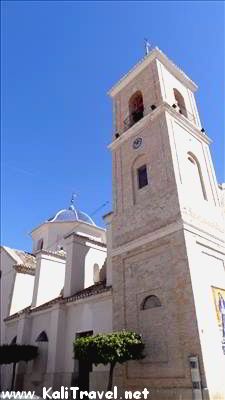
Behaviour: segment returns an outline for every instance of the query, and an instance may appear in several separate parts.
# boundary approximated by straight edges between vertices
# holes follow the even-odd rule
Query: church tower
[[[113,330],[133,330],[143,335],[146,357],[141,361],[128,363],[117,371],[117,383],[121,388],[133,390],[149,388],[151,400],[187,400],[196,399],[225,400],[225,259],[224,212],[221,199],[224,185],[218,186],[209,150],[210,140],[201,125],[194,95],[197,85],[188,77],[156,47],[120,80],[109,92],[113,101],[114,121],[113,141],[110,146],[113,160],[113,213],[108,217],[111,252],[107,263],[112,270],[113,298]]]

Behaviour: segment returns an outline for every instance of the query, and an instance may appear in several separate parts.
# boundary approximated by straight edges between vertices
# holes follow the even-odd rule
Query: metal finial
[[[148,39],[145,38],[144,40],[145,46],[145,55],[148,55],[152,47],[152,46],[148,40]]]
[[[76,193],[72,193],[70,204],[70,205],[69,209],[73,209],[74,207],[74,203],[75,199],[77,196],[77,194]]]

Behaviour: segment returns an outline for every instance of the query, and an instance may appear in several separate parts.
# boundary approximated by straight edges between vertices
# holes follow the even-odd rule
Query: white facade
[[[69,386],[71,381],[79,379],[78,364],[73,361],[73,342],[77,334],[88,331],[95,333],[100,332],[111,332],[112,326],[111,286],[106,284],[106,247],[105,230],[95,226],[92,220],[85,215],[83,220],[81,212],[77,217],[74,207],[70,206],[68,210],[62,210],[50,221],[45,222],[31,233],[33,241],[33,255],[4,247],[1,248],[1,257],[2,273],[1,286],[4,291],[2,298],[2,330],[1,343],[10,343],[15,340],[19,343],[39,345],[39,358],[25,366],[20,364],[17,369],[17,377],[16,384],[18,388],[33,388],[37,393],[41,393],[41,388],[45,385],[57,387],[63,383]],[[2,381],[3,389],[10,388],[11,366],[2,367]],[[43,331],[45,336],[48,340],[43,342]],[[69,222],[63,219],[70,218]],[[60,220],[56,219],[60,214]]]

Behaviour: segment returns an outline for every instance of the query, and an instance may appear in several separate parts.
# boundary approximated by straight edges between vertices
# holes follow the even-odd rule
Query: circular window
[[[138,149],[142,144],[142,138],[140,137],[138,138],[136,138],[133,143],[133,147],[134,149]]]

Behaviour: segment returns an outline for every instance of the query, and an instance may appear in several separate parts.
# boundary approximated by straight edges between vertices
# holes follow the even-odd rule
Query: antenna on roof
[[[149,43],[148,39],[145,38],[144,40],[145,50],[145,55],[148,55],[152,48],[152,46],[150,42]]]

